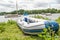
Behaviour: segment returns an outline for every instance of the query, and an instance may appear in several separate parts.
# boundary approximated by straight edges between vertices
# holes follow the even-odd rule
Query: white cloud
[[[60,0],[17,0],[18,2],[18,8],[21,9],[29,10],[36,9],[44,9],[48,8],[49,4],[51,7],[52,8],[60,8],[59,4],[60,5],[59,3],[58,5],[59,1]],[[16,9],[16,0],[1,0],[0,3],[0,10],[3,11],[11,11]]]
[[[53,4],[53,6],[52,4],[50,8],[53,8],[60,9],[60,4]]]

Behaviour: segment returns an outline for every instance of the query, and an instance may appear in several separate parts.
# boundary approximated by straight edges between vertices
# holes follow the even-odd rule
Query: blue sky
[[[36,10],[41,9],[45,9],[49,7],[50,8],[55,8],[60,9],[60,0],[17,0],[18,2],[18,9],[20,9],[31,10],[38,9]],[[0,0],[0,12],[6,11],[10,12],[8,11],[12,11],[16,9],[16,0]]]

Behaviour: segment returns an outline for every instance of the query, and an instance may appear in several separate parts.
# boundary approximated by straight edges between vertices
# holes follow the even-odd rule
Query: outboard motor
[[[57,22],[53,21],[45,21],[44,24],[45,22],[45,27],[48,28],[50,27],[51,29],[52,30],[56,32],[57,32],[59,28],[59,24]]]
[[[52,26],[50,26],[53,30],[53,31],[57,32],[59,29],[59,24],[55,21],[50,21],[50,25]]]
[[[50,25],[49,21],[45,21],[44,24],[45,24],[45,28],[49,28],[50,26]]]

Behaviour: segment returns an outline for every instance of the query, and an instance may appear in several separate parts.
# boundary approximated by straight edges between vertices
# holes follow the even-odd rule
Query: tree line
[[[52,9],[48,8],[49,9],[45,9],[37,10],[24,10],[22,9],[18,10],[18,14],[24,14],[24,12],[28,13],[29,14],[36,14],[47,13],[60,13],[60,10],[53,8]],[[0,15],[9,14],[17,14],[17,13],[16,9],[15,11],[9,12],[0,12]]]

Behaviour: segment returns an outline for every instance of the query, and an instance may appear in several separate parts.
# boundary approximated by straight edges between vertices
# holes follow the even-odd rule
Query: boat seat
[[[29,23],[35,23],[35,21],[29,19]]]
[[[24,21],[27,22],[29,21],[29,23],[34,23],[36,22],[27,18],[24,18]]]
[[[25,20],[23,21],[28,22],[28,19],[26,18],[23,19]]]

